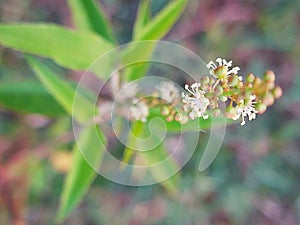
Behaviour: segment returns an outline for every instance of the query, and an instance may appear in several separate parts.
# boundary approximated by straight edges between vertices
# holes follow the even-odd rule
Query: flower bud
[[[175,118],[171,115],[167,117],[166,120],[168,122],[174,121],[172,120]]]
[[[225,102],[228,100],[228,97],[224,96],[221,96],[219,97],[220,101]]]
[[[180,123],[182,124],[186,124],[189,120],[189,117],[185,115],[181,115]]]
[[[201,78],[201,84],[205,85],[208,84],[209,84],[210,80],[208,76],[205,76]]]
[[[275,80],[275,75],[273,71],[269,70],[265,72],[264,75],[264,80],[270,82],[274,82]]]
[[[229,118],[233,118],[235,116],[236,112],[235,108],[234,107],[229,105],[226,109],[225,114],[226,117]]]
[[[246,80],[248,83],[253,83],[255,79],[255,76],[251,73],[247,75]]]
[[[260,85],[262,82],[261,78],[257,77],[255,77],[254,84],[256,86]]]
[[[257,103],[255,106],[255,109],[259,112],[257,113],[262,114],[266,111],[267,107],[265,104],[261,103]]]
[[[215,90],[215,94],[218,96],[222,95],[223,93],[223,88],[221,86],[217,86]]]
[[[281,88],[282,87],[276,86],[273,90],[272,92],[274,97],[277,99],[281,97],[283,94],[283,92]]]
[[[214,72],[216,77],[220,79],[224,79],[226,77],[228,70],[229,69],[225,66],[219,66]]]
[[[234,87],[238,85],[240,81],[238,77],[239,76],[233,75],[232,75],[228,77],[229,85]]]
[[[237,86],[238,88],[242,88],[244,85],[242,81],[239,81],[238,85]]]
[[[162,106],[160,110],[162,115],[165,116],[169,115],[170,113],[170,109],[168,108],[170,107],[164,106],[163,107]]]
[[[269,91],[270,90],[274,89],[275,85],[274,81],[267,81],[266,83],[266,87]]]
[[[270,106],[274,104],[274,96],[271,94],[273,93],[267,92],[263,98],[263,103],[268,106]]]
[[[216,117],[221,115],[221,110],[218,108],[216,108],[212,110],[212,115]]]

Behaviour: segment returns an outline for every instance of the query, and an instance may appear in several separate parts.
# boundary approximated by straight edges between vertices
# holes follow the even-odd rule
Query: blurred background
[[[265,69],[273,69],[277,76],[277,84],[283,87],[284,96],[264,114],[243,128],[236,124],[228,127],[222,150],[212,165],[203,174],[196,170],[202,154],[200,141],[198,150],[181,172],[179,194],[176,199],[170,198],[161,186],[157,185],[136,188],[115,184],[99,176],[94,183],[79,208],[74,211],[64,224],[80,225],[123,224],[142,225],[146,224],[161,225],[236,225],[240,224],[271,225],[300,225],[300,65],[300,0],[294,0],[191,0],[181,19],[164,39],[178,43],[190,49],[208,61],[220,56],[232,60],[241,67],[243,75],[249,72],[261,76]],[[6,108],[6,103],[13,100],[1,92],[9,87],[2,86],[0,94],[0,224],[29,224],[33,225],[52,224],[57,209],[64,176],[72,163],[72,156],[70,152],[73,142],[70,117],[64,116],[45,116],[24,113],[16,106],[12,109]],[[61,0],[0,0],[0,22],[49,22],[72,27],[69,10],[65,1]],[[131,38],[133,24],[139,0],[102,0],[102,4],[117,36],[119,43],[127,43]],[[23,81],[35,78],[25,61],[23,54],[0,46],[0,85],[8,82]],[[170,1],[164,0],[152,0],[153,15]],[[63,71],[68,79],[78,81],[79,76],[76,72]],[[26,96],[30,102],[32,96]]]

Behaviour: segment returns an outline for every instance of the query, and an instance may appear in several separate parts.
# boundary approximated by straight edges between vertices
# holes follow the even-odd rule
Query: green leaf
[[[81,135],[80,139],[75,147],[73,152],[74,156],[73,164],[71,169],[67,175],[63,188],[60,200],[60,206],[57,215],[57,219],[60,221],[66,217],[81,201],[88,190],[93,181],[96,177],[96,173],[93,168],[99,168],[102,160],[105,148],[106,142],[105,136],[96,124],[85,129]]]
[[[142,32],[142,31],[144,27],[148,22],[150,20],[151,14],[151,1],[149,0],[141,0],[139,5],[137,15],[135,21],[135,22],[133,30],[133,39],[138,36],[139,33]]]
[[[77,108],[81,109],[73,112],[73,100],[75,96],[76,90],[70,83],[64,80],[57,75],[49,68],[43,63],[39,60],[28,56],[27,59],[32,69],[43,84],[57,101],[65,110],[69,115],[73,116],[80,122],[85,122],[89,120],[93,117],[95,110],[93,104],[84,97],[79,94],[76,97],[76,102]]]
[[[95,60],[114,47],[105,40],[98,36],[92,33],[75,31],[67,29],[61,26],[45,24],[26,24],[20,23],[18,24],[0,24],[0,43],[4,46],[18,50],[27,53],[29,53],[52,59],[58,64],[64,67],[75,70],[86,70],[94,60]]]
[[[173,174],[178,171],[178,167],[174,160],[168,154],[162,143],[156,144],[161,139],[156,135],[160,133],[155,131],[162,128],[154,121],[152,121],[152,128],[155,130],[151,130],[151,135],[154,135],[149,139],[149,133],[147,129],[147,124],[137,121],[132,124],[131,132],[128,137],[128,142],[130,146],[135,146],[134,149],[139,149],[140,143],[137,139],[147,140],[147,146],[154,145],[152,146],[158,145],[152,149],[148,151],[137,151],[130,148],[125,148],[124,153],[123,161],[127,163],[131,161],[134,156],[138,159],[139,163],[143,162],[143,166],[147,167],[155,180],[162,183],[160,184],[167,190],[169,194],[174,195],[177,191],[177,186],[178,178],[176,175],[171,177],[165,181],[161,182],[164,178],[169,176],[169,174]],[[156,163],[164,161],[164,164],[156,164]],[[150,166],[152,165],[158,165],[156,166]]]
[[[27,113],[35,113],[42,114],[48,116],[58,116],[66,114],[64,110],[41,84],[35,81],[21,81],[19,82],[8,82],[0,84],[0,103],[4,106],[9,109]]]
[[[176,22],[180,17],[183,12],[188,1],[186,0],[178,0],[170,3],[161,11],[150,21],[146,24],[142,24],[143,18],[142,16],[138,16],[135,27],[134,34],[134,41],[151,40],[158,40],[164,37],[170,30]],[[128,60],[132,60],[132,57],[135,58],[139,57],[138,60],[143,60],[147,61],[151,56],[155,47],[156,47],[156,43],[148,43],[146,47],[144,43],[143,45],[138,45],[134,48],[129,47],[128,51],[124,53],[125,57],[125,61]],[[146,73],[149,67],[149,63],[140,63],[135,65],[130,66],[125,72],[125,78],[129,81],[131,81],[139,78],[145,76]],[[147,5],[147,1],[141,3],[140,10],[146,11]]]
[[[188,0],[177,0],[170,3],[161,11],[145,26],[141,32],[139,32],[135,39],[136,40],[157,40],[163,38],[170,30],[179,18],[184,10]]]
[[[189,120],[188,123],[184,124],[180,124],[180,123],[174,120],[170,122],[166,121],[166,117],[162,116],[158,107],[151,109],[148,118],[149,121],[154,118],[162,118],[167,128],[168,133],[172,133],[193,132],[197,132],[210,129],[213,124],[214,126],[223,125],[225,121],[227,123],[225,124],[232,123],[233,123],[233,121],[228,119],[226,119],[223,117],[214,117],[212,118],[211,116],[207,119],[200,118],[195,120]]]
[[[102,8],[93,0],[68,0],[68,4],[71,10],[72,18],[73,21],[77,29],[85,31],[91,31],[95,32],[111,43],[115,43],[116,41],[112,31],[111,26],[105,16]]]

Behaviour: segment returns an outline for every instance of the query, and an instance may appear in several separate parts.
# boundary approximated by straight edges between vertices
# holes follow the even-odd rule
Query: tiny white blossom
[[[125,83],[123,85],[122,83],[121,89],[118,96],[117,97],[117,101],[120,102],[125,102],[126,100],[133,99],[136,95],[139,89],[137,84],[135,83],[131,84]]]
[[[160,97],[170,103],[174,102],[174,101],[180,97],[179,92],[176,86],[171,82],[163,82],[156,86],[156,88],[159,92]]]
[[[210,70],[210,74],[217,78],[215,74],[215,70],[220,67],[223,66],[227,68],[226,76],[227,75],[233,74],[237,75],[240,70],[240,68],[236,66],[236,67],[231,68],[232,66],[232,61],[228,61],[228,63],[225,59],[217,58],[216,61],[218,63],[218,67],[215,62],[211,61],[207,64],[207,68],[211,69]],[[243,77],[239,76],[239,79],[242,80],[242,78]]]
[[[130,115],[134,120],[139,121],[146,122],[149,114],[149,109],[145,102],[141,101],[136,100],[138,99],[133,99],[132,103],[134,104],[130,109]]]
[[[250,96],[250,98],[251,101],[247,104],[245,106],[243,99],[240,103],[236,108],[236,115],[231,119],[236,120],[237,120],[241,117],[242,119],[241,126],[245,125],[246,121],[245,122],[245,117],[249,116],[248,117],[249,121],[251,121],[255,119],[258,112],[255,108],[253,100],[256,98],[255,95]]]
[[[190,93],[188,94],[187,94],[183,92],[182,95],[182,101],[184,105],[184,111],[188,112],[190,110],[189,117],[193,120],[200,117],[204,118],[205,119],[209,118],[207,114],[205,114],[208,106],[210,103],[209,99],[208,99],[204,96],[205,92],[200,89],[201,84],[199,83],[195,83],[191,85],[191,88],[189,88],[189,85],[185,85],[185,89]]]

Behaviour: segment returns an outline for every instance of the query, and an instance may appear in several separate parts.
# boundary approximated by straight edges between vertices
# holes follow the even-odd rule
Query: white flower
[[[200,89],[201,84],[199,83],[195,83],[191,85],[191,89],[190,90],[189,85],[185,85],[185,89],[190,93],[188,94],[182,93],[182,101],[184,104],[184,111],[190,111],[189,116],[192,120],[196,119],[198,117],[203,117],[203,119],[207,119],[208,115],[205,114],[208,106],[210,103],[209,99],[208,99],[204,96],[205,92]]]
[[[139,89],[137,84],[135,83],[131,84],[126,83],[122,84],[121,89],[117,97],[117,101],[120,102],[124,102],[129,99],[131,99],[135,97]]]
[[[146,122],[149,114],[149,109],[145,102],[141,101],[136,100],[138,99],[133,99],[132,103],[134,104],[130,109],[130,115],[134,120],[139,121]]]
[[[250,98],[251,101],[247,104],[245,106],[243,99],[240,103],[236,108],[236,115],[231,119],[236,120],[237,120],[241,117],[242,119],[241,126],[245,125],[246,121],[245,122],[245,117],[249,116],[248,117],[249,121],[251,121],[255,119],[256,117],[256,113],[258,113],[259,112],[255,109],[253,100],[256,98],[255,95],[250,96]]]
[[[170,103],[174,102],[178,97],[179,99],[179,92],[175,85],[171,82],[163,82],[156,86],[156,88],[159,92],[160,97]]]
[[[236,67],[231,68],[232,66],[232,61],[227,62],[225,59],[217,58],[216,61],[219,65],[218,66],[212,61],[211,61],[207,64],[207,68],[211,69],[210,70],[210,74],[217,78],[216,74],[215,76],[215,71],[222,66],[226,68],[227,72],[226,73],[227,76],[231,74],[233,74],[237,75],[240,69],[240,68],[236,66]],[[242,80],[242,78],[240,75],[239,79]]]

